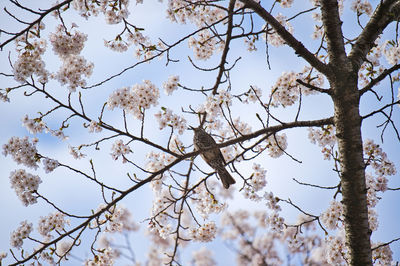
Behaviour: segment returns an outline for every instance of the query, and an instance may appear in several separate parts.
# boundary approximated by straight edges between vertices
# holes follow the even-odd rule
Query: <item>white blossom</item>
[[[18,164],[22,164],[30,168],[36,169],[38,168],[37,161],[38,161],[37,154],[38,153],[36,147],[37,139],[33,139],[31,144],[27,137],[21,138],[16,137],[12,137],[7,143],[2,146],[3,150],[2,154],[6,156],[9,154],[11,155],[14,161]]]
[[[163,83],[163,87],[167,95],[171,95],[174,90],[178,89],[179,76],[175,75],[176,76],[170,76],[167,81]]]
[[[59,232],[60,232],[65,229],[65,225],[69,225],[70,221],[66,218],[64,214],[59,212],[54,212],[45,217],[41,216],[38,223],[38,231],[41,235],[47,239],[52,239],[53,237],[50,232],[57,230]]]
[[[130,88],[125,87],[121,89],[115,90],[110,96],[107,102],[108,108],[112,110],[116,107],[120,108],[133,115],[135,118],[140,119],[143,117],[143,113],[145,109],[148,109],[152,106],[156,106],[158,103],[159,93],[159,89],[155,87],[155,85],[148,80],[144,80],[144,84],[136,84]]]
[[[42,182],[39,176],[35,176],[27,172],[23,169],[17,169],[19,170],[12,171],[10,175],[10,180],[11,186],[15,191],[22,203],[26,206],[36,203],[38,199],[33,194],[38,190],[40,182]]]
[[[339,226],[339,221],[343,221],[343,208],[342,203],[341,203],[337,201],[332,201],[330,204],[329,208],[322,214],[321,215],[321,221],[328,229],[332,229],[333,230],[338,228]]]
[[[118,140],[114,142],[111,148],[112,152],[111,155],[114,160],[116,160],[120,157],[118,156],[123,156],[133,152],[132,151],[128,145],[123,143],[123,140]],[[127,162],[126,161],[123,157],[123,163]]]
[[[25,219],[25,221],[21,222],[19,227],[16,230],[11,233],[10,242],[11,246],[12,246],[19,249],[21,248],[23,244],[23,240],[26,239],[33,230],[33,228],[32,223],[28,223]]]
[[[190,237],[191,236],[193,240],[201,242],[209,242],[213,240],[215,238],[217,229],[215,223],[216,222],[210,222],[206,223],[197,228],[191,228],[189,229],[190,233]]]

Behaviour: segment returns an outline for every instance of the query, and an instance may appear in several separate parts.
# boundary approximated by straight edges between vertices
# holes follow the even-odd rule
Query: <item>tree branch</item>
[[[269,24],[271,25],[280,37],[285,40],[286,43],[295,50],[295,53],[307,61],[308,63],[319,71],[327,76],[329,76],[330,71],[326,64],[322,62],[313,54],[299,41],[289,32],[267,11],[259,4],[253,0],[239,0],[244,3],[246,8],[250,8],[255,12]]]
[[[371,80],[369,84],[368,84],[363,88],[359,91],[360,95],[360,96],[371,89],[378,83],[384,79],[389,75],[400,68],[400,64],[397,64],[390,68],[383,71],[379,76],[374,79]]]
[[[329,89],[326,89],[320,88],[305,82],[300,79],[296,79],[296,80],[299,84],[312,90],[331,95],[332,93],[333,92]]]
[[[329,64],[333,66],[341,65],[343,66],[347,60],[343,39],[343,35],[341,27],[342,23],[340,19],[338,7],[338,2],[335,0],[321,0],[321,6],[322,20],[324,28],[325,35],[327,40],[329,60]]]
[[[52,12],[56,10],[57,10],[63,6],[73,1],[71,0],[66,0],[48,9],[41,13],[39,13],[40,14],[39,18],[38,18],[29,24],[30,25],[19,32],[12,35],[14,35],[14,36],[0,44],[0,50],[2,50],[5,46],[6,45],[20,36],[24,34],[31,29],[31,27],[38,23],[40,23],[42,19]],[[37,13],[39,12],[34,12],[35,14],[39,14]],[[27,9],[23,7],[22,7],[20,8]]]
[[[374,45],[376,38],[381,34],[388,24],[400,18],[400,0],[384,0],[376,9],[373,15],[370,20],[367,24],[364,29],[358,37],[356,42],[353,47],[349,55],[349,58],[357,69],[361,66],[364,61],[364,59],[367,54]]]
[[[225,44],[221,59],[219,66],[219,71],[214,85],[212,89],[214,95],[217,94],[217,90],[219,85],[220,84],[222,75],[225,70],[225,65],[231,39],[232,35],[233,23],[233,11],[235,3],[236,0],[230,0],[228,10],[228,24],[227,28]]]

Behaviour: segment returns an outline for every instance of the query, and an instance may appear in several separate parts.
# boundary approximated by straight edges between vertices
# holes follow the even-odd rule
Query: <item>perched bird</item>
[[[197,128],[192,128],[194,132],[194,136],[193,140],[195,149],[198,150],[211,149],[206,151],[205,151],[200,154],[204,161],[217,172],[220,178],[225,189],[228,189],[230,185],[236,183],[233,178],[225,168],[226,163],[224,158],[219,148],[210,149],[211,147],[215,147],[217,145],[215,141],[212,136],[207,133],[203,128],[199,127]]]

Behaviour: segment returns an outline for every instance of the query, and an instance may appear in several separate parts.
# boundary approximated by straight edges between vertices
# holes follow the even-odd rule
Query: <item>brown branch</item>
[[[384,79],[389,75],[395,71],[400,69],[400,64],[398,64],[388,69],[385,69],[379,76],[374,79],[371,80],[369,84],[368,84],[363,88],[359,91],[361,97],[364,93],[370,90],[378,83]]]
[[[267,11],[259,4],[253,0],[239,0],[244,3],[246,8],[249,8],[253,10],[263,19],[270,25],[271,25],[279,36],[284,40],[285,40],[286,44],[293,48],[296,54],[300,56],[308,62],[308,63],[319,71],[327,76],[329,76],[330,69],[313,54],[299,41],[289,32]]]
[[[342,23],[340,19],[338,7],[338,2],[335,0],[321,0],[321,6],[322,20],[324,28],[325,35],[327,40],[329,60],[329,65],[336,66],[340,65],[344,66],[347,59],[343,39],[343,35],[341,27]]]
[[[394,239],[390,241],[379,245],[371,249],[374,250],[378,249],[380,248],[391,244],[392,243],[400,240],[400,236],[399,238]]]
[[[19,32],[12,35],[14,35],[14,36],[0,44],[0,51],[1,49],[2,51],[5,46],[6,45],[27,32],[35,25],[41,22],[47,15],[56,10],[58,10],[63,6],[73,1],[71,0],[66,0],[48,9],[41,13],[40,14],[39,18],[38,18],[29,24],[30,25]],[[25,9],[26,8],[21,7],[21,8]],[[36,14],[37,14],[37,12],[33,12]]]
[[[383,0],[379,6],[376,9],[373,15],[370,20],[367,24],[364,29],[358,37],[349,55],[349,58],[357,69],[361,66],[364,61],[364,59],[367,54],[374,45],[376,38],[381,34],[388,24],[398,19],[400,15],[400,1],[396,0]]]
[[[386,108],[391,107],[397,104],[400,104],[400,100],[398,100],[398,101],[390,103],[391,104],[387,104],[379,109],[371,112],[371,113],[368,114],[363,116],[362,117],[363,120],[374,115],[378,113],[382,113]]]
[[[305,87],[309,88],[309,89],[323,93],[326,93],[330,95],[332,94],[332,91],[330,89],[326,89],[320,88],[305,82],[300,79],[296,79],[297,82]]]
[[[222,75],[225,70],[225,65],[231,39],[232,35],[233,23],[233,11],[236,0],[230,0],[228,8],[228,24],[227,28],[225,44],[221,59],[219,66],[219,71],[214,85],[212,89],[214,95],[217,94],[217,90],[219,85],[221,81]]]

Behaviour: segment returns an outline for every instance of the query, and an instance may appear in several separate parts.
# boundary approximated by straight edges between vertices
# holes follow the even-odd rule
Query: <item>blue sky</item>
[[[338,181],[336,175],[332,170],[332,162],[322,160],[319,146],[310,144],[307,138],[307,130],[287,130],[288,142],[288,152],[303,162],[299,164],[287,157],[275,159],[265,157],[262,162],[267,171],[267,190],[282,198],[289,198],[310,212],[317,215],[325,209],[333,194],[295,185],[291,178],[322,185],[336,185]],[[111,92],[122,87],[140,83],[145,79],[149,79],[160,88],[170,75],[179,75],[181,84],[196,88],[213,86],[216,73],[200,73],[192,68],[187,59],[187,54],[193,58],[191,50],[184,43],[170,54],[182,62],[165,67],[165,59],[142,65],[99,87],[81,92],[89,115],[97,118],[101,107]],[[235,91],[244,91],[251,85],[255,85],[263,89],[265,98],[282,71],[299,71],[304,65],[288,47],[269,48],[272,70],[268,70],[265,57],[265,46],[259,43],[257,52],[249,54],[241,41],[232,43],[229,62],[242,55],[237,67],[230,72]],[[102,16],[86,21],[76,15],[65,17],[66,23],[76,22],[79,26],[78,30],[90,34],[83,53],[87,60],[95,63],[94,73],[87,84],[94,84],[136,62],[132,49],[123,55],[107,50],[103,45],[103,39],[112,39],[120,27],[105,25]],[[87,214],[98,206],[101,200],[99,190],[94,186],[80,177],[58,168],[53,174],[45,175],[42,170],[35,171],[43,180],[39,191],[60,206],[72,212]],[[15,164],[10,157],[1,156],[0,161],[0,208],[3,212],[0,231],[0,251],[7,251],[9,247],[9,233],[18,226],[19,222],[27,219],[33,222],[35,229],[38,217],[47,215],[55,210],[42,202],[29,207],[22,206],[9,184],[9,172],[17,168],[24,168]],[[45,111],[53,106],[38,95],[28,98],[21,91],[12,94],[10,103],[0,103],[0,122],[2,126],[0,132],[0,144],[4,144],[11,136],[25,136],[30,134],[21,125],[21,119],[26,113],[32,116],[39,111]],[[167,4],[154,1],[145,1],[144,5],[131,4],[131,12],[130,21],[137,26],[145,27],[145,35],[160,37],[170,43],[190,32],[194,26],[187,25],[167,24],[163,8]],[[90,166],[87,160],[76,161],[68,153],[68,146],[91,142],[92,135],[86,134],[87,130],[81,128],[82,121],[76,121],[66,132],[70,139],[63,142],[49,135],[43,134],[39,136],[38,148],[40,153],[80,168],[90,172]],[[385,242],[400,236],[400,229],[397,222],[400,217],[398,205],[399,196],[397,192],[388,191],[377,206],[381,225],[372,238]],[[106,182],[127,188],[130,184],[125,172],[132,171],[128,166],[112,160],[109,154],[111,142],[102,146],[102,152],[90,153],[90,158],[94,159],[97,171]],[[333,115],[333,106],[327,96],[310,96],[304,99],[301,119],[316,119]],[[135,220],[139,223],[149,216],[151,204],[151,193],[147,187],[123,200],[123,204],[131,209]],[[176,92],[172,97],[166,97],[161,91],[160,106],[150,109],[150,113],[155,113],[162,106],[172,107],[179,113],[181,103],[186,109],[190,104],[194,107],[203,102],[205,97],[193,97],[189,92]],[[313,51],[318,45],[318,41],[310,41],[310,37],[312,31],[309,27],[311,20],[309,15],[304,15],[291,22],[295,29],[294,35],[300,39]],[[388,128],[383,146],[390,159],[398,165],[400,156],[399,144],[396,140],[393,130]],[[149,121],[145,131],[148,138],[156,142],[165,144],[169,133],[167,130],[159,131],[158,126]],[[379,119],[375,120],[367,120],[363,125],[363,138],[373,138],[379,141],[380,131],[375,126],[384,120]],[[220,243],[211,243],[212,249],[221,253],[216,258],[221,265],[230,265],[226,260],[227,255],[233,262],[233,254]],[[234,114],[252,125],[254,130],[258,129],[257,119],[251,114],[255,109],[234,109]],[[139,260],[143,261],[147,244],[141,235],[136,234],[131,239]],[[250,204],[238,194],[238,198],[229,203],[230,210],[242,208],[265,208],[259,204]],[[344,15],[346,32],[351,35],[359,31],[353,20],[346,20],[354,14],[347,10]],[[48,69],[56,69],[60,63],[52,53],[49,43],[45,57]],[[274,111],[285,121],[293,119],[297,107]],[[0,19],[0,27],[12,30],[19,30],[15,24],[1,12]],[[119,126],[123,126],[120,111],[108,112],[105,118]],[[60,99],[65,99],[66,88],[52,82],[50,87]],[[363,99],[361,111],[363,115],[373,106],[374,98],[368,95]],[[294,209],[286,206],[283,212],[288,221],[294,222],[298,214]],[[51,117],[47,124],[55,127],[59,125],[58,121],[66,115],[63,111]],[[199,66],[215,66],[219,61],[220,52],[208,62],[197,62]],[[389,187],[400,187],[399,174],[390,178]],[[140,147],[133,157],[141,161],[148,148]],[[54,19],[46,19],[46,33],[55,29]],[[400,260],[400,243],[391,246],[395,254],[395,259]],[[8,51],[12,46],[8,46],[0,55],[0,62],[7,62]],[[0,89],[10,85],[10,80],[0,75]],[[195,117],[186,116],[189,125],[196,126],[198,122]],[[186,132],[182,139],[186,143],[190,143],[192,137],[191,132]],[[8,64],[3,63],[0,67],[0,72],[10,73]],[[79,251],[72,253],[84,259],[88,251]],[[394,121],[399,121],[399,108],[395,107]],[[380,92],[388,97],[383,87],[389,85],[385,81],[381,86]],[[134,132],[139,122],[129,121]],[[76,260],[72,260],[65,265],[76,265]],[[21,12],[21,17],[28,20],[27,14]],[[263,25],[262,21],[256,21],[257,26]],[[184,255],[187,262],[191,256]],[[10,262],[10,253],[5,261]],[[40,2],[33,0],[32,6]],[[296,3],[296,8],[300,7],[302,3]],[[141,227],[147,227],[145,221]],[[13,51],[11,57],[16,58]],[[4,34],[0,40],[4,40]]]

